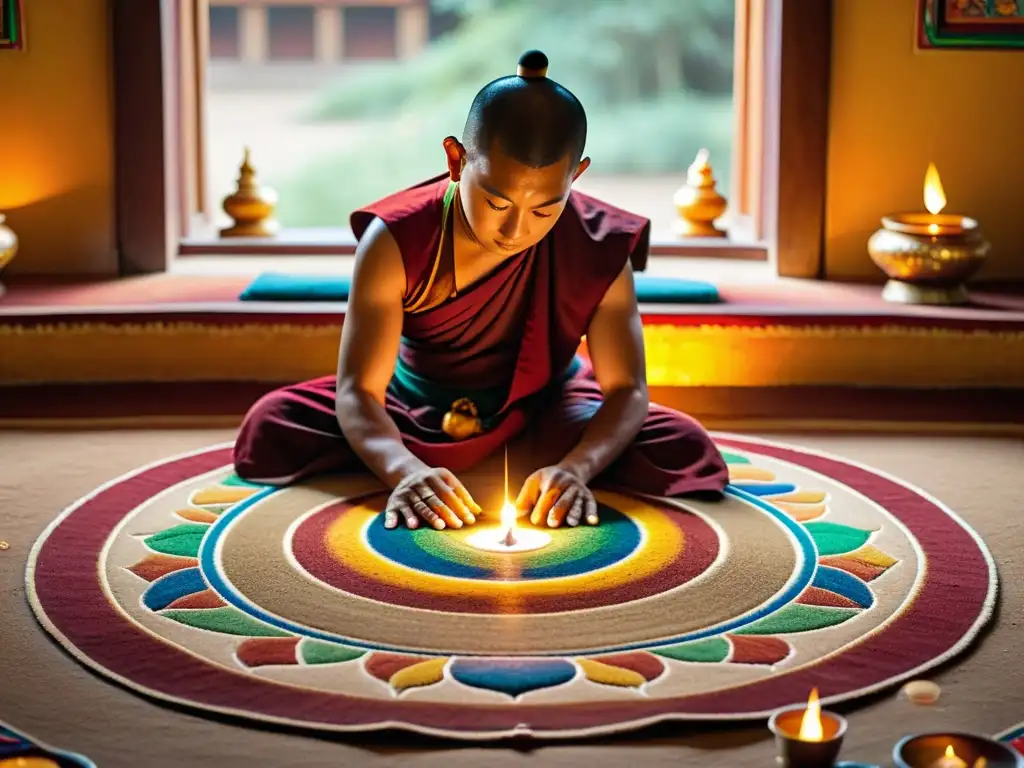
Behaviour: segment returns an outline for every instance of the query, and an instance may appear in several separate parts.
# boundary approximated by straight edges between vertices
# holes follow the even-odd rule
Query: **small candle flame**
[[[806,741],[817,742],[822,741],[824,735],[819,698],[817,689],[813,688],[810,694],[807,707],[803,716],[798,736],[801,741]]]
[[[506,498],[505,502],[501,510],[501,524],[503,530],[514,530],[516,526],[517,515],[517,511],[510,501]]]
[[[934,163],[930,163],[926,172],[924,187],[924,200],[926,209],[933,215],[938,214],[945,206],[947,201],[939,175]]]

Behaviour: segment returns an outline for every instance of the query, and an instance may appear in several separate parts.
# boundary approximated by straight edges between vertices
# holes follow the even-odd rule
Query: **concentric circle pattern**
[[[682,510],[650,505],[619,497],[611,499],[630,514],[601,503],[602,525],[550,530],[551,543],[537,550],[511,556],[472,547],[472,537],[484,535],[475,527],[439,532],[430,528],[386,530],[379,514],[387,497],[378,495],[357,504],[338,502],[316,513],[299,525],[291,542],[294,558],[310,576],[347,593],[398,605],[431,610],[489,614],[552,613],[615,605],[677,587],[705,572],[719,554],[719,543],[714,529],[699,516]],[[499,542],[504,532],[499,526],[485,526]]]
[[[619,730],[667,718],[712,719],[759,717],[818,688],[825,701],[853,698],[919,673],[964,648],[989,616],[996,586],[991,559],[977,536],[951,512],[921,492],[871,469],[796,448],[722,435],[717,439],[730,466],[731,484],[724,500],[649,499],[599,490],[601,525],[530,532],[541,543],[528,551],[501,550],[502,526],[485,522],[462,530],[384,529],[380,516],[387,494],[371,477],[330,479],[287,488],[253,486],[232,475],[229,447],[220,446],[139,470],[99,490],[65,512],[35,545],[28,576],[32,604],[44,627],[82,662],[146,694],[203,709],[316,728],[369,729],[396,726],[467,739],[514,733],[563,736]]]

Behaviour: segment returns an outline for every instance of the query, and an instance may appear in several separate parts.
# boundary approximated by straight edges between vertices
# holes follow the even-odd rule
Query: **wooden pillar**
[[[340,5],[329,4],[317,6],[315,10],[315,57],[318,63],[328,64],[340,61],[343,55],[344,27],[343,9]]]
[[[401,6],[397,9],[396,50],[399,59],[411,58],[418,54],[428,43],[429,31],[429,11],[425,1]]]
[[[239,9],[240,57],[243,62],[250,63],[264,63],[267,57],[268,43],[268,31],[267,8],[262,5],[241,5]]]

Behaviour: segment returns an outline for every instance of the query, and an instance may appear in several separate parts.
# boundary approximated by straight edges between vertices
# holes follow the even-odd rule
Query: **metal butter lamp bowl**
[[[18,239],[16,235],[9,227],[5,226],[5,216],[0,213],[0,274],[5,268],[14,258],[18,249]],[[5,291],[4,285],[0,282],[0,297]]]
[[[868,251],[873,261],[889,278],[881,295],[888,301],[913,304],[946,305],[964,304],[970,301],[964,284],[984,263],[991,246],[981,234],[976,219],[956,214],[942,214],[946,199],[936,168],[931,163],[925,177],[924,196],[927,212],[895,213],[882,218],[882,228],[875,232],[868,241]]]
[[[1024,762],[1011,747],[989,738],[973,734],[953,732],[920,734],[906,737],[896,744],[893,753],[893,763],[898,768],[1020,768]]]

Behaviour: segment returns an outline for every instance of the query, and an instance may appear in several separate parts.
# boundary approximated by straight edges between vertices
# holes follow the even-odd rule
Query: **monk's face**
[[[497,146],[487,153],[468,153],[456,139],[450,137],[445,144],[451,178],[459,182],[461,202],[470,236],[484,249],[495,254],[512,255],[527,249],[541,241],[553,227],[565,208],[572,183],[589,166],[589,158],[573,165],[568,155],[556,163],[543,168],[530,168],[509,157]]]

